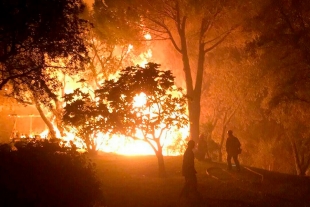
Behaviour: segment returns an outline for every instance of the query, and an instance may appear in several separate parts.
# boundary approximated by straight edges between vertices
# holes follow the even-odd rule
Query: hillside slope
[[[226,164],[214,163],[208,163],[199,167],[206,167],[207,175],[215,179],[211,183],[216,186],[213,188],[220,188],[220,193],[217,194],[215,193],[210,194],[211,200],[215,198],[234,201],[237,205],[235,206],[310,206],[310,181],[309,177],[302,177],[291,175],[267,171],[265,170],[243,166],[240,172],[234,171],[226,171]],[[218,194],[223,196],[218,198]],[[208,182],[208,178],[204,181]],[[226,192],[224,196],[224,192]]]
[[[182,157],[165,157],[165,161],[168,177],[163,179],[157,177],[157,160],[155,156],[144,156],[130,157],[105,154],[92,159],[97,164],[98,174],[101,178],[107,207],[171,207],[204,206],[228,206],[226,207],[242,206],[257,207],[262,206],[267,207],[271,206],[288,207],[310,207],[310,178],[284,174],[243,166],[240,172],[232,171],[226,171],[226,167],[225,163],[204,162],[195,161],[198,181],[198,189],[201,195],[201,200],[192,194],[189,198],[179,198],[180,192],[184,183],[184,179],[181,175],[181,170]]]

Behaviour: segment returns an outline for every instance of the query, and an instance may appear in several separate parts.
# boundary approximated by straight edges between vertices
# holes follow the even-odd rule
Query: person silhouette
[[[192,192],[197,195],[199,195],[198,191],[197,190],[197,179],[196,175],[195,164],[194,159],[195,159],[193,150],[195,147],[195,141],[191,140],[190,140],[187,145],[188,145],[186,150],[183,156],[182,173],[182,174],[185,178],[185,182],[183,188],[181,192],[180,197],[184,197],[182,196],[188,197],[190,192]]]
[[[198,142],[197,151],[197,156],[196,156],[198,160],[203,160],[201,161],[208,159],[209,159],[208,148],[208,144],[206,140],[205,141],[205,136],[202,132],[202,134],[200,134]]]
[[[232,130],[228,130],[227,135],[228,133],[228,137],[226,141],[227,162],[228,167],[227,165],[228,170],[232,170],[232,165],[231,161],[232,157],[236,166],[237,171],[240,171],[240,164],[238,158],[238,156],[241,152],[241,145],[239,139],[233,135],[233,131]]]

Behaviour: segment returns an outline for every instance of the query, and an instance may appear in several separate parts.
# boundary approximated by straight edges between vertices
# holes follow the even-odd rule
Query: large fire
[[[149,155],[154,154],[154,151],[150,145],[143,140],[143,135],[141,130],[137,129],[135,137],[139,138],[134,140],[130,138],[123,135],[109,134],[105,134],[100,132],[95,134],[96,146],[98,151],[115,153],[119,154],[128,155]],[[181,145],[180,141],[185,140],[188,136],[188,128],[183,128],[179,129],[175,128],[168,131],[162,135],[161,140],[165,143],[161,143],[165,146],[163,149],[163,155],[179,155],[182,148],[179,146]],[[80,149],[85,149],[86,147],[82,140],[76,136],[72,128],[72,131],[66,132],[67,136],[64,139],[64,143],[70,143],[71,139]],[[146,94],[140,93],[135,96],[134,100],[133,107],[137,108],[142,107],[146,104],[147,100]],[[140,112],[146,114],[152,114],[152,111],[145,110],[145,111]],[[158,135],[160,130],[158,130],[154,133]]]
[[[115,153],[125,155],[150,155],[154,154],[154,150],[152,148],[149,144],[142,140],[142,135],[138,128],[136,135],[137,139],[133,139],[126,137],[123,135],[108,134],[104,134],[100,132],[94,133],[94,139],[96,143],[96,150],[109,153]],[[188,137],[189,133],[188,127],[186,127],[181,129],[177,128],[172,129],[163,134],[161,138],[163,147],[163,155],[179,155],[182,149],[180,146],[184,140]],[[66,136],[65,137],[61,136],[55,124],[54,128],[57,134],[57,137],[62,137],[61,144],[65,146],[70,147],[70,141],[73,141],[77,148],[81,150],[85,150],[86,146],[82,139],[76,136],[74,129],[65,132]],[[64,89],[64,93],[69,93],[78,88],[88,90],[88,92],[93,92],[95,89],[89,86],[85,87],[85,83],[78,81],[81,77],[74,77],[66,78],[66,76],[61,74],[58,76],[65,80]],[[144,66],[149,60],[152,56],[152,52],[149,48],[147,51],[139,55],[135,61],[134,61],[136,65]],[[146,102],[147,96],[143,93],[137,94],[134,100],[134,107],[142,107]],[[48,134],[48,130],[41,132],[39,137],[46,138]],[[129,45],[127,53],[134,49],[132,45]],[[146,33],[145,38],[149,40],[152,37]],[[114,78],[118,75],[112,74],[109,75],[110,78]],[[149,111],[145,111],[141,113],[152,113]],[[34,135],[30,135],[30,137],[34,137]]]

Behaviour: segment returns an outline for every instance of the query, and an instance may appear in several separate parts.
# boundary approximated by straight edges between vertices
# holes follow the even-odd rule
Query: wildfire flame
[[[137,129],[136,137],[139,138],[134,140],[123,135],[107,134],[102,133],[98,132],[94,135],[94,139],[96,143],[96,150],[109,153],[115,153],[125,155],[153,155],[154,151],[149,144],[142,140],[142,132]],[[188,137],[189,133],[188,127],[180,128],[175,128],[168,131],[165,136],[160,139],[166,143],[160,143],[164,145],[163,151],[163,155],[178,155],[182,152],[173,146],[180,146],[180,141],[184,140]],[[73,141],[77,148],[84,150],[86,149],[86,146],[82,139],[76,136],[74,129],[70,129],[70,131],[66,131],[64,137],[60,135],[61,134],[54,123],[54,129],[57,133],[57,137],[62,137],[61,144],[67,147],[70,147],[70,141]],[[64,80],[65,80],[65,84],[64,93],[72,93],[74,89],[78,88],[85,89],[84,84],[78,81],[79,77],[71,77],[67,79],[64,75],[58,76]],[[136,60],[132,60],[136,63],[134,64],[144,67],[149,61],[152,56],[152,50],[148,49],[147,51],[139,55]],[[133,106],[136,107],[141,107],[145,104],[147,99],[146,94],[140,93],[135,96]],[[48,134],[48,130],[44,130],[40,135],[42,138],[46,138]],[[130,53],[134,49],[133,45],[129,44],[128,47],[127,53]],[[145,39],[149,40],[152,38],[150,34],[145,34]],[[109,78],[113,79],[117,77],[117,74],[110,74]],[[89,87],[87,87],[88,92],[95,90]],[[149,111],[144,113],[150,113]]]
[[[132,140],[134,139],[124,136],[125,135],[106,134],[99,132],[95,134],[94,140],[96,140],[96,150],[109,153],[115,153],[125,155],[150,155],[154,154],[154,151],[150,145],[143,140],[142,132],[138,129],[135,136],[138,139]],[[174,146],[179,144],[177,139],[185,140],[188,136],[188,128],[187,127],[180,129],[173,129],[167,132],[166,139],[163,137],[160,139],[165,141],[164,145],[163,152],[164,155],[179,155],[181,150],[176,150],[170,149]],[[75,136],[73,129],[69,132],[66,132],[66,137],[63,138],[64,142],[70,147],[69,142],[73,140],[77,147],[81,149],[85,149],[86,147],[82,140]],[[146,104],[147,97],[145,93],[140,93],[135,96],[133,106],[136,107],[141,107]],[[150,113],[149,111],[145,111],[141,113]]]

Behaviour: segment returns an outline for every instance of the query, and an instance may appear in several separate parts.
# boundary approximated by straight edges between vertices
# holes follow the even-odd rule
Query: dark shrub
[[[0,147],[0,206],[34,206],[54,207],[66,206],[83,207],[94,206],[103,202],[99,179],[96,176],[94,164],[84,155],[68,150],[67,151],[51,143],[45,142],[31,142],[29,143],[20,143],[16,145],[17,150],[12,151],[9,145],[3,143]]]

